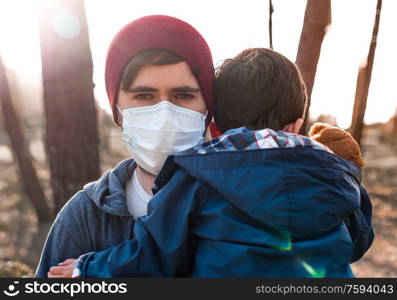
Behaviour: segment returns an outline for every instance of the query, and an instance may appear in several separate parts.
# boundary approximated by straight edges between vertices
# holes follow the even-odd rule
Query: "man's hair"
[[[269,49],[259,48],[251,48],[245,50],[232,59],[227,59],[216,69],[214,89],[214,121],[221,132],[244,126],[254,130],[269,128],[275,130],[281,130],[287,125],[303,117],[306,107],[307,98],[305,85],[297,66],[282,55]]]
[[[173,52],[162,49],[151,49],[137,53],[128,63],[124,69],[122,74],[121,85],[121,90],[127,91],[130,87],[136,76],[141,68],[148,65],[157,66],[175,64],[185,60]],[[120,127],[120,120],[117,118],[116,122]]]
[[[124,90],[128,90],[140,69],[144,66],[150,65],[157,66],[175,64],[185,60],[173,52],[167,50],[159,49],[153,49],[144,51],[138,53],[132,58],[124,69],[121,82],[121,88]]]

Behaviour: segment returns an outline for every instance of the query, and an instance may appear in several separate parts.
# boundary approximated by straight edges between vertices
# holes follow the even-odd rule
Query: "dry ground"
[[[353,269],[358,277],[397,277],[397,141],[385,138],[382,134],[382,130],[378,127],[366,129],[363,150],[366,162],[363,181],[370,195],[373,206],[373,226],[375,234],[375,239],[373,245],[366,254],[363,259],[353,265]]]

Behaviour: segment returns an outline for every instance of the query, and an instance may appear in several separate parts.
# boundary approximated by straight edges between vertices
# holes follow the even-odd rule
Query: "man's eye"
[[[185,93],[179,93],[175,95],[175,98],[180,99],[190,99],[194,98],[194,95],[193,94]]]
[[[137,94],[133,96],[133,99],[140,100],[151,100],[153,98],[151,94]]]

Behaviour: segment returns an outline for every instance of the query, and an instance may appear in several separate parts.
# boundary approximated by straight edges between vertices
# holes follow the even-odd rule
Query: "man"
[[[214,69],[210,49],[201,35],[190,25],[176,18],[158,15],[144,17],[128,24],[120,30],[111,43],[107,57],[105,78],[107,91],[112,109],[115,122],[123,127],[123,140],[135,159],[128,159],[122,162],[112,170],[106,172],[98,181],[90,183],[72,197],[59,213],[48,235],[35,277],[46,277],[50,267],[59,263],[70,257],[75,257],[91,251],[99,251],[115,245],[133,236],[132,227],[135,219],[146,214],[147,203],[151,200],[151,190],[157,173],[167,157],[177,151],[186,149],[202,141],[205,127],[212,118],[213,84]]]

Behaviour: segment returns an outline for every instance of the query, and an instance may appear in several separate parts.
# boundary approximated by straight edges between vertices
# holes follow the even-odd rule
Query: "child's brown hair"
[[[216,69],[214,91],[214,119],[218,129],[222,132],[235,128],[245,126],[253,130],[268,128],[275,130],[281,130],[287,125],[303,117],[306,107],[307,98],[305,85],[297,66],[284,56],[272,50],[263,48],[248,48],[233,58],[225,60],[222,65]]]

